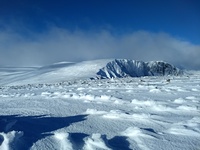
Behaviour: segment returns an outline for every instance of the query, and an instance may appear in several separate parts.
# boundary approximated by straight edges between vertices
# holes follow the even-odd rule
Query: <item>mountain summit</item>
[[[106,64],[106,66],[100,69],[97,73],[97,75],[101,78],[115,78],[120,77],[118,78],[128,77],[132,77],[151,76],[158,76],[173,75],[177,76],[178,75],[182,75],[183,73],[183,71],[179,69],[168,63],[161,61],[152,61],[148,62],[138,61],[126,59],[116,59]]]

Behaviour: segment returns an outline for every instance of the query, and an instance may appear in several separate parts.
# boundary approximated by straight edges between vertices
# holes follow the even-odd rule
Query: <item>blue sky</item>
[[[15,23],[14,29],[20,31],[22,25],[26,28],[39,32],[43,31],[54,25],[58,27],[66,28],[72,30],[79,28],[85,30],[94,30],[104,28],[112,29],[114,33],[120,33],[141,30],[146,30],[156,32],[166,32],[170,34],[190,41],[194,43],[200,43],[200,4],[200,0],[116,0],[47,0],[0,0],[0,13],[1,21],[10,24]]]
[[[181,55],[185,64],[192,68],[197,68],[199,64],[199,60],[190,63],[186,58],[186,54],[192,57],[196,57],[199,53],[200,37],[200,0],[0,0],[0,52],[4,55],[0,62],[3,65],[11,65],[15,64],[24,65],[39,65],[51,63],[57,61],[69,60],[70,61],[79,61],[83,60],[113,57],[118,57],[149,60],[154,59],[162,59],[183,66],[181,60],[175,61],[175,55],[181,53],[180,50],[172,50],[184,47]],[[167,58],[157,54],[163,45],[164,50],[160,50],[160,53],[168,48],[170,54]],[[14,59],[15,63],[8,62],[5,58],[14,58],[14,54],[22,54],[22,56]],[[49,43],[61,39],[54,44],[59,43],[56,47],[48,47]],[[142,56],[146,51],[153,57]],[[98,47],[103,44],[102,54]],[[29,56],[38,57],[30,61]],[[158,39],[168,40],[167,42],[159,41]],[[174,47],[176,42],[179,43],[179,46]],[[147,41],[147,47],[142,46]],[[55,51],[60,51],[55,57]],[[80,43],[79,47],[74,43]],[[48,59],[45,54],[49,53]],[[121,51],[116,48],[121,47]],[[68,56],[63,58],[63,54]],[[133,46],[129,43],[135,43]],[[89,51],[85,49],[94,49]],[[69,46],[72,42],[74,45]],[[79,56],[75,55],[80,52]],[[76,47],[76,50],[71,49]],[[138,52],[141,48],[141,53]],[[137,44],[143,42],[143,44]],[[71,52],[75,51],[75,54]],[[152,48],[157,50],[152,50]]]

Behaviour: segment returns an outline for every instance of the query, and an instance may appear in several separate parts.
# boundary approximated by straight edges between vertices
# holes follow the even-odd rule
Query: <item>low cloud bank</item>
[[[79,61],[95,59],[110,58],[124,58],[147,61],[154,60],[163,60],[175,64],[176,66],[183,67],[187,69],[200,69],[200,45],[195,45],[187,41],[182,40],[174,37],[166,33],[154,33],[146,31],[140,31],[118,35],[114,35],[107,30],[95,31],[89,31],[77,30],[73,32],[65,29],[54,27],[49,30],[45,32],[41,33],[29,33],[29,35],[20,34],[13,31],[9,30],[0,31],[0,66],[25,66],[44,65],[53,63],[61,61]]]

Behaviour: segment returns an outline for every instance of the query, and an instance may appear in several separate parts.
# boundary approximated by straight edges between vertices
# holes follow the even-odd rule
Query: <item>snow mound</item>
[[[116,59],[108,63],[107,64],[107,65],[98,71],[97,74],[98,76],[99,74],[100,78],[115,78],[132,77],[151,76],[156,76],[175,75],[182,75],[183,73],[183,71],[179,69],[168,63],[161,61],[155,61],[147,62],[139,61],[124,59]]]

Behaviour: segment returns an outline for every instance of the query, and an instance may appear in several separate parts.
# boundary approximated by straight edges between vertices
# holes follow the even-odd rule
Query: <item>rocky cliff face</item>
[[[132,77],[151,76],[156,76],[175,75],[182,75],[183,73],[183,71],[179,69],[168,63],[160,61],[154,61],[148,62],[138,61],[126,59],[116,59],[108,63],[107,64],[107,65],[98,71],[97,74],[100,78],[115,78],[120,77],[118,78],[127,77]]]

